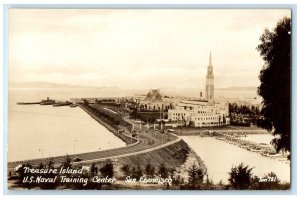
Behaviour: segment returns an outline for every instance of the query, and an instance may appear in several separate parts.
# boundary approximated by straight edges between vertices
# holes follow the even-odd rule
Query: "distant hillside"
[[[198,88],[187,88],[171,87],[163,87],[165,88],[160,88],[160,91],[163,92],[177,91],[180,92],[184,91],[186,92],[205,91],[204,89]],[[227,87],[225,88],[215,88],[215,90],[224,91],[256,91],[257,89],[257,87]]]
[[[226,88],[216,88],[216,90],[224,90],[239,91],[243,91],[241,90],[246,91],[250,91],[257,90],[257,87],[228,87]]]
[[[143,95],[147,94],[151,88],[147,89],[131,89],[115,87],[103,86],[96,86],[98,85],[93,86],[75,85],[63,84],[47,82],[41,82],[9,82],[8,86],[10,87],[8,88],[57,88],[64,89],[62,88],[77,89],[89,89],[120,90],[134,91],[139,94]],[[159,88],[160,92],[165,95],[188,95],[186,96],[194,95],[198,95],[199,91],[205,92],[205,90],[198,88],[193,87],[187,88],[182,88],[175,86],[171,86],[169,87],[163,87]],[[215,88],[216,91],[237,91],[235,92],[242,91],[257,91],[257,87],[229,87],[225,88]]]
[[[257,90],[257,87],[237,87],[233,86],[231,87],[219,88],[215,88],[215,90],[225,90],[238,91],[242,91],[240,90],[246,91]],[[158,88],[162,91],[175,90],[203,90],[205,89],[202,89],[194,87],[190,87],[182,88],[175,86],[171,87],[166,87]]]
[[[46,82],[9,82],[8,86],[11,88],[82,88],[99,89],[119,89],[116,87],[104,87],[106,86],[101,87],[97,87],[77,85],[62,84]]]
[[[10,87],[17,88],[66,88],[75,87],[67,84],[61,84],[45,82],[9,82],[8,86]]]

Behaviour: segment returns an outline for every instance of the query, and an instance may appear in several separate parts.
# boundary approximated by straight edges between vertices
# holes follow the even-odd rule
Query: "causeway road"
[[[146,131],[144,127],[138,132],[136,137],[132,138],[130,132],[124,132],[123,135],[126,136],[132,140],[132,143],[124,147],[106,150],[90,152],[85,153],[71,154],[67,156],[72,160],[76,159],[80,159],[80,162],[91,162],[94,160],[100,160],[127,156],[140,154],[148,152],[162,148],[173,144],[180,141],[181,139],[175,136],[168,133],[161,133],[160,131],[150,130]],[[21,161],[8,162],[8,169],[12,169],[21,164],[28,163],[32,165],[47,164],[51,161],[57,164],[62,163],[66,161],[67,155],[61,155],[63,156],[58,156],[45,158],[25,160]],[[97,120],[98,118],[90,112],[88,110],[84,109],[91,117]]]

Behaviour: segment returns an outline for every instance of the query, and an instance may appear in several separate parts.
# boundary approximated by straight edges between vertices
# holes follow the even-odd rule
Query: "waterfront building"
[[[176,104],[173,109],[168,109],[168,118],[171,122],[175,123],[179,122],[184,121],[186,125],[190,126],[199,127],[203,127],[220,126],[229,124],[229,116],[228,118],[229,112],[228,103],[221,103],[217,102],[211,103],[207,101],[195,100],[183,100],[179,102],[181,103]]]
[[[171,123],[184,123],[188,126],[201,127],[207,127],[227,125],[230,123],[229,114],[229,103],[222,101],[223,102],[218,102],[214,100],[214,81],[213,68],[212,63],[211,54],[210,54],[206,77],[205,95],[205,99],[202,98],[202,93],[200,92],[200,100],[181,100],[179,103],[175,104],[173,108],[168,110],[168,118]]]

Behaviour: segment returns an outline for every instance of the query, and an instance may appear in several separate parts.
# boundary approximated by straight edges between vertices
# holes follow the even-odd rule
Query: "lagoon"
[[[270,173],[271,171],[275,173],[279,179],[283,182],[290,182],[290,163],[284,162],[278,160],[263,156],[257,153],[248,151],[239,147],[211,137],[189,136],[182,136],[183,140],[195,151],[204,162],[207,168],[208,174],[215,184],[221,181],[224,183],[228,183],[229,173],[232,167],[239,165],[240,163],[244,163],[244,165],[248,165],[253,169],[253,173],[259,177],[263,177],[265,173],[266,174]],[[260,135],[256,135],[256,139]]]

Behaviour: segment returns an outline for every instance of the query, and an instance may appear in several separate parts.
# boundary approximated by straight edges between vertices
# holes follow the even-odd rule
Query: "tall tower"
[[[210,51],[209,64],[207,69],[206,82],[206,99],[209,101],[213,101],[214,97],[214,80],[213,69],[211,56],[211,52]]]

